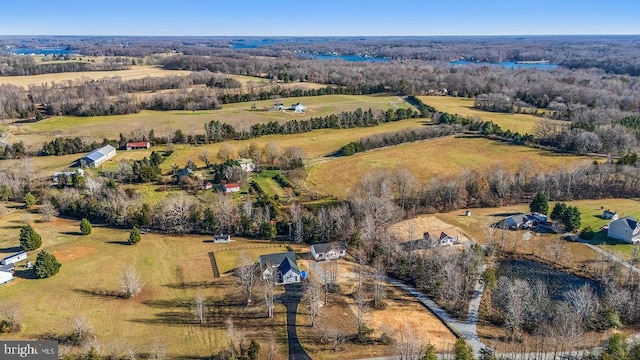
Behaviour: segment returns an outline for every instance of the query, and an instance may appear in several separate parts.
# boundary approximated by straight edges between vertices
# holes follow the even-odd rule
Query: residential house
[[[216,243],[230,243],[231,240],[229,235],[219,234],[221,235],[214,235],[213,242]]]
[[[185,176],[193,176],[194,174],[194,173],[190,168],[186,168],[186,167],[177,172],[176,175],[178,181],[179,181]]]
[[[292,105],[290,109],[294,111],[296,113],[302,113],[306,111],[307,109],[305,106],[300,103],[296,103]]]
[[[323,243],[313,244],[311,247],[311,253],[313,257],[316,261],[327,260],[333,260],[346,257],[346,246],[344,242],[331,242],[327,243]]]
[[[239,163],[242,170],[246,172],[251,172],[255,171],[256,167],[255,163],[250,159],[241,158],[239,159],[238,160],[238,164]]]
[[[497,224],[498,228],[505,229],[515,230],[523,228],[532,228],[537,226],[543,224],[549,225],[547,216],[543,214],[535,212],[537,213],[523,214],[516,214],[506,217]]]
[[[149,149],[151,146],[150,142],[146,141],[142,141],[144,142],[130,142],[126,143],[126,150],[128,151],[140,149]]]
[[[284,104],[281,102],[276,102],[278,101],[274,102],[274,106],[273,109],[276,110],[282,110],[284,108]]]
[[[84,170],[80,168],[71,171],[55,172],[53,175],[53,183],[54,185],[58,185],[60,178],[64,176],[68,179],[69,183],[70,183],[73,176],[84,176]]]
[[[116,155],[116,150],[112,145],[107,145],[89,153],[79,161],[81,166],[95,167],[99,166]]]
[[[289,252],[264,255],[259,256],[259,264],[263,279],[274,278],[275,284],[285,284],[299,283],[301,280],[301,273],[297,266],[296,257],[294,252],[290,251]]]
[[[206,190],[209,190],[213,188],[213,183],[209,181],[205,181],[203,184],[203,188]]]
[[[26,251],[22,251],[13,255],[3,258],[0,262],[1,265],[9,265],[14,264],[20,261],[27,259],[27,253]]]
[[[226,184],[223,184],[222,188],[225,193],[238,192],[240,191],[240,185],[236,183],[230,183]]]
[[[609,227],[607,235],[612,238],[617,239],[629,243],[635,244],[640,242],[640,226],[635,218],[629,216],[616,220],[612,221],[609,225]]]
[[[610,211],[609,209],[603,211],[602,216],[603,219],[613,220],[617,220],[619,218],[618,214],[614,211]]]
[[[443,246],[450,246],[459,243],[459,236],[452,231],[448,231],[448,234],[442,231],[438,237],[433,233],[425,232],[423,236],[423,241],[426,245],[430,247]]]

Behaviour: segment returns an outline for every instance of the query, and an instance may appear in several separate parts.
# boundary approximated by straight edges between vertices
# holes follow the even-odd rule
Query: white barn
[[[229,235],[219,234],[221,235],[214,235],[213,243],[230,243],[231,240]]]
[[[610,222],[608,231],[607,235],[612,238],[620,240],[629,243],[635,244],[640,242],[640,226],[635,218],[631,217],[626,217]]]
[[[12,272],[0,270],[0,284],[3,284],[13,280],[13,274]]]
[[[95,150],[94,150],[88,154],[80,160],[81,165],[85,165],[89,167],[97,167],[99,166],[116,155],[116,150],[112,145],[107,145],[103,147]]]
[[[302,113],[306,111],[308,109],[303,104],[299,103],[296,103],[291,106],[291,110],[292,110],[296,113]]]
[[[0,262],[3,265],[9,265],[14,264],[20,261],[27,259],[27,255],[26,251],[22,251],[16,254],[3,258]]]
[[[316,261],[327,260],[333,260],[346,257],[346,246],[344,242],[332,242],[328,243],[324,243],[314,244],[311,247],[311,253],[313,257]]]

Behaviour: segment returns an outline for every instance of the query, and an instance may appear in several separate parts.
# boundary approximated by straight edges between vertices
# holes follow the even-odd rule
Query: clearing
[[[418,180],[425,181],[438,177],[457,175],[468,169],[472,170],[483,171],[493,168],[503,168],[509,171],[516,170],[523,162],[529,162],[535,171],[546,171],[591,162],[588,157],[561,154],[520,146],[512,145],[479,137],[450,136],[445,138],[432,139],[372,150],[346,157],[327,158],[326,161],[311,166],[306,183],[311,190],[344,198],[365,174],[380,169],[391,170],[395,168],[404,167],[411,171]]]
[[[497,124],[504,130],[509,129],[514,132],[534,134],[534,127],[544,119],[538,116],[527,114],[513,114],[490,112],[477,109],[474,108],[474,99],[456,97],[442,96],[418,96],[419,99],[440,111],[467,117],[472,117],[479,118],[484,121],[491,121]]]

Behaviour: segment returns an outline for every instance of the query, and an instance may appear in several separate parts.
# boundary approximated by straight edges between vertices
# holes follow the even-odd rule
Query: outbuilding
[[[126,150],[128,151],[132,150],[145,149],[149,149],[151,146],[150,142],[146,141],[141,141],[143,142],[130,142],[126,143]]]
[[[82,166],[95,167],[99,166],[116,155],[116,150],[112,145],[107,145],[88,153],[84,158],[80,159],[80,163]]]
[[[20,261],[27,259],[27,255],[26,251],[22,251],[20,252],[15,254],[4,258],[0,261],[1,265],[9,265],[14,264]]]
[[[226,234],[222,234],[218,235],[214,235],[213,243],[230,243],[231,239],[230,240],[230,235]]]
[[[3,284],[13,280],[13,274],[12,272],[4,271],[0,270],[0,284]]]

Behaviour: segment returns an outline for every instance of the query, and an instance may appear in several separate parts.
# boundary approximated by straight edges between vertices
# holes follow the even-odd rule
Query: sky
[[[107,35],[246,36],[314,36],[503,35],[616,34],[640,34],[640,1],[636,0],[368,0],[225,0],[31,0],[3,0],[0,9],[0,35]]]

